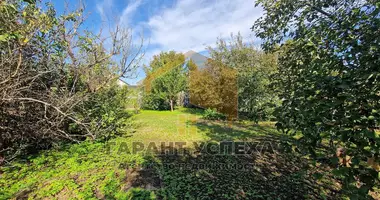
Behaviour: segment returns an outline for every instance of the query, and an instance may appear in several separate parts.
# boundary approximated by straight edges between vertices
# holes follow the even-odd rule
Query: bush
[[[223,114],[216,111],[216,109],[213,109],[210,108],[206,109],[203,115],[203,118],[209,120],[225,120],[226,118],[227,117]]]
[[[126,99],[129,93],[128,87],[120,87],[115,85],[98,92],[91,95],[88,101],[84,103],[84,113],[80,113],[78,117],[91,124],[90,128],[96,135],[96,139],[101,140],[107,140],[113,137],[122,133],[129,124],[129,118],[132,114],[127,111],[128,102]]]
[[[151,200],[156,199],[156,198],[155,194],[151,191],[139,188],[130,188],[126,194],[126,199],[143,200]]]
[[[31,153],[59,144],[67,142],[79,142],[88,138],[93,139],[108,139],[127,125],[124,120],[128,117],[123,105],[126,98],[126,91],[119,90],[115,83],[120,77],[127,77],[129,72],[133,72],[137,66],[138,59],[129,59],[131,44],[126,38],[130,38],[129,32],[118,28],[111,34],[116,35],[111,40],[113,48],[109,50],[103,46],[103,38],[81,27],[84,17],[82,8],[72,12],[59,16],[50,4],[40,6],[40,1],[13,0],[13,1],[0,1],[0,94],[0,166],[3,160],[9,161],[20,155]],[[137,50],[136,58],[140,56]]]
[[[144,95],[142,104],[142,108],[148,110],[170,110],[170,104],[165,98],[165,97],[159,94],[151,93]]]

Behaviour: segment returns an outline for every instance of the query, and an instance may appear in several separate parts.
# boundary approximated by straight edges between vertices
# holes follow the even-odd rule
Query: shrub
[[[156,198],[155,194],[151,191],[140,188],[130,188],[126,194],[126,199],[143,200],[151,200],[156,199]]]
[[[89,138],[93,139],[100,138],[107,139],[126,125],[122,119],[128,117],[124,111],[123,106],[117,107],[126,99],[126,93],[115,88],[114,82],[121,77],[125,77],[137,67],[140,56],[139,52],[131,54],[131,44],[129,32],[118,28],[111,34],[115,36],[110,40],[112,49],[108,49],[103,46],[103,39],[96,34],[81,28],[84,20],[83,9],[81,8],[73,12],[67,11],[65,15],[57,16],[55,9],[49,4],[40,6],[40,1],[15,0],[11,1],[0,1],[0,94],[0,166],[4,159],[8,161],[22,154],[26,154],[58,144],[65,142],[78,142]],[[129,56],[135,56],[132,60]]]
[[[165,97],[159,94],[151,93],[144,95],[142,104],[142,108],[148,110],[169,110],[170,108],[170,104],[165,98]]]
[[[216,111],[216,109],[213,109],[209,108],[205,110],[203,116],[204,119],[213,120],[225,120],[226,118],[227,117],[223,114]]]
[[[122,133],[129,124],[129,118],[132,114],[127,111],[128,102],[125,98],[129,95],[129,91],[127,87],[121,87],[114,85],[91,95],[90,96],[88,101],[84,103],[84,107],[83,112],[78,117],[91,124],[90,128],[96,135],[96,139],[107,140],[113,137]]]

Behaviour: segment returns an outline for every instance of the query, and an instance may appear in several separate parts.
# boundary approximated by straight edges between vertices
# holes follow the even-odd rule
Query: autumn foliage
[[[214,108],[219,112],[227,115],[229,119],[237,118],[238,95],[237,80],[237,73],[235,69],[226,66],[219,62],[215,61],[209,58],[206,65],[204,68],[192,67],[189,74],[189,89],[190,103],[197,106],[204,108]]]

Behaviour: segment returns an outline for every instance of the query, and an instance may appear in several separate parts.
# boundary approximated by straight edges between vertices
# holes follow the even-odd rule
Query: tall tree
[[[190,103],[197,106],[204,108],[213,108],[229,117],[231,119],[237,118],[237,74],[235,69],[230,68],[226,66],[221,62],[210,59],[208,59],[206,65],[200,68],[191,62],[188,63],[189,69],[189,87]]]
[[[227,67],[237,70],[238,98],[238,104],[239,116],[244,116],[256,121],[262,120],[266,120],[272,116],[273,109],[278,101],[277,95],[273,91],[270,86],[270,77],[277,71],[277,57],[273,54],[265,53],[257,48],[252,44],[243,42],[243,39],[239,32],[238,36],[231,35],[231,38],[228,42],[222,39],[218,39],[215,48],[209,47],[208,49],[210,53],[212,60],[222,63]]]
[[[317,151],[323,141],[329,140],[329,155],[333,154],[337,146],[342,146],[351,157],[351,164],[341,163],[340,167],[334,171],[336,176],[343,177],[344,189],[354,198],[366,198],[367,193],[374,185],[379,184],[379,170],[378,166],[380,155],[380,138],[374,129],[379,123],[380,117],[379,111],[380,107],[380,37],[378,37],[380,26],[380,2],[371,0],[317,0],[313,1],[303,0],[260,0],[256,2],[265,9],[264,16],[255,22],[253,29],[259,37],[265,41],[263,47],[267,50],[274,50],[277,43],[282,45],[279,63],[279,71],[276,82],[282,90],[280,95],[282,103],[278,110],[278,126],[291,134],[302,133],[301,141],[307,148],[314,158],[325,156]],[[358,189],[356,184],[358,178],[362,183]]]
[[[145,91],[147,94],[146,98],[149,98],[149,96],[157,96],[164,99],[170,104],[170,110],[173,111],[176,98],[177,98],[178,93],[185,90],[187,81],[184,64],[185,62],[185,58],[183,54],[172,51],[168,52],[163,52],[158,55],[154,57],[149,66],[146,67],[145,70],[147,77],[144,81]]]

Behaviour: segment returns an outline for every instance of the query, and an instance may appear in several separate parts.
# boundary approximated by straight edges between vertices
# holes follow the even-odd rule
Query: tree
[[[173,112],[175,101],[177,98],[178,93],[186,89],[187,79],[184,66],[185,58],[183,54],[172,51],[168,52],[163,52],[158,55],[154,57],[149,66],[145,67],[145,71],[147,75],[146,79],[144,81],[144,85],[146,94],[145,99],[150,101],[149,104],[153,104],[154,101],[159,101],[164,100],[169,103],[171,112],[172,110]],[[157,106],[158,108],[162,106]]]
[[[194,64],[190,61],[188,65],[190,70],[189,71],[189,89],[190,103],[194,105],[198,106],[202,108],[210,108],[215,109],[219,112],[224,114],[230,119],[236,119],[237,117],[238,96],[237,95],[237,73],[235,69],[227,67],[221,62],[209,59],[203,68],[199,68]]]
[[[277,71],[277,59],[274,54],[266,53],[256,48],[251,44],[244,43],[240,32],[237,36],[231,35],[231,39],[227,41],[218,38],[215,48],[208,47],[212,60],[217,61],[224,64],[224,65],[237,71],[238,97],[238,104],[239,116],[241,117],[245,116],[252,120],[257,121],[270,119],[272,115],[274,107],[278,102],[278,98],[270,86],[270,77]]]
[[[120,77],[127,77],[137,66],[142,56],[141,45],[134,48],[128,31],[117,27],[111,30],[110,38],[102,38],[101,33],[97,34],[84,29],[82,25],[84,20],[82,7],[67,14],[58,16],[52,5],[48,4],[44,7],[35,1],[12,0],[0,2],[0,108],[0,161],[4,156],[7,161],[20,154],[50,147],[55,143],[68,142],[79,142],[87,138],[92,139],[101,138],[99,129],[106,129],[112,126],[109,122],[106,127],[104,122],[112,111],[108,110],[89,114],[89,105],[96,106],[103,105],[106,101],[111,102],[120,100],[111,96],[109,90]],[[108,40],[112,45],[107,49],[104,44]],[[110,98],[98,98],[97,96],[104,95]],[[123,91],[113,90],[115,94]]]
[[[373,37],[379,33],[380,23],[380,5],[377,1],[366,0],[362,1],[348,0],[320,0],[314,1],[260,0],[256,2],[263,7],[266,14],[254,23],[253,29],[259,37],[264,40],[263,48],[269,51],[276,49],[276,45],[283,45],[280,49],[279,66],[276,83],[280,90],[281,105],[277,111],[278,127],[293,135],[302,132],[301,141],[315,159],[327,156],[317,150],[328,141],[329,150],[328,154],[333,154],[338,146],[345,147],[347,155],[352,157],[350,165],[343,165],[334,170],[334,174],[343,178],[344,188],[353,198],[365,198],[369,190],[379,182],[378,166],[380,153],[380,139],[374,128],[379,124],[380,94],[380,67],[380,37]],[[356,187],[357,178],[362,182],[360,188]],[[332,162],[338,161],[334,158]]]

